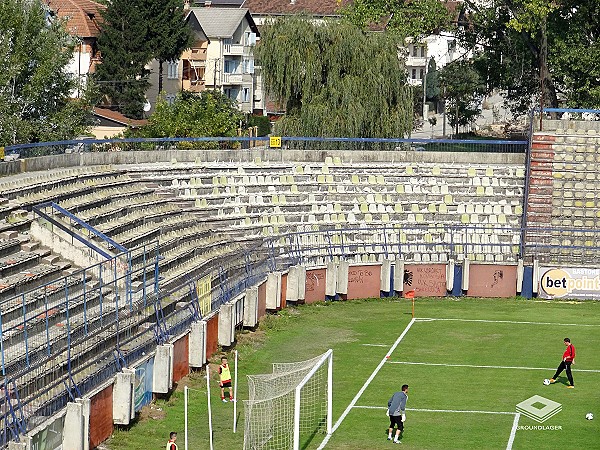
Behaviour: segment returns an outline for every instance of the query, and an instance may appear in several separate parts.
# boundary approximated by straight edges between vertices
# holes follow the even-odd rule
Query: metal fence
[[[41,156],[87,152],[107,152],[122,151],[207,149],[212,150],[262,148],[270,148],[270,137],[195,137],[193,138],[141,138],[111,139],[81,139],[50,142],[9,145],[5,147],[6,160]],[[525,153],[528,142],[524,140],[494,140],[480,139],[463,140],[441,139],[381,138],[303,137],[281,136],[281,145],[282,149],[351,150],[406,151],[476,152],[511,153]]]

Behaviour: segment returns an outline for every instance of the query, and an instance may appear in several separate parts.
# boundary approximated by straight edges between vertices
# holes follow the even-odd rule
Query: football
[[[543,382],[544,385],[550,385],[550,380],[548,379],[544,379]]]
[[[594,416],[593,417],[593,413],[590,412],[586,414],[585,418],[588,420],[593,420]]]

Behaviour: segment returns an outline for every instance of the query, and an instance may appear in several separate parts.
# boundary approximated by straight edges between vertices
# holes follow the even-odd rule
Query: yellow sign
[[[5,148],[2,146],[0,146],[0,160],[4,160],[5,154]]]
[[[281,148],[281,137],[277,136],[271,136],[270,139],[270,147],[273,148]]]
[[[211,293],[211,276],[209,275],[202,278],[196,282],[196,290],[201,313],[204,316],[211,312],[211,302],[212,298]]]

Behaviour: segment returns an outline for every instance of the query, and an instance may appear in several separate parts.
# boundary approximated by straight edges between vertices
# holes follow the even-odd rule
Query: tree
[[[426,78],[426,96],[427,100],[438,102],[439,100],[441,92],[440,90],[439,73],[438,69],[437,69],[435,60],[432,58],[430,58],[427,71]]]
[[[449,12],[441,0],[421,0],[417,1],[409,0],[354,0],[343,11],[344,16],[356,25],[364,29],[385,27],[385,30],[403,37],[418,38],[425,35],[432,34],[442,28],[448,28],[452,19]]]
[[[99,90],[109,102],[108,107],[119,111],[130,118],[141,118],[143,114],[143,106],[145,102],[145,93],[149,86],[148,76],[149,72],[145,66],[153,58],[152,49],[148,44],[148,32],[147,13],[146,9],[149,3],[147,0],[113,0],[102,14],[103,18],[101,28],[101,33],[98,39],[98,46],[103,60],[97,67],[94,79],[99,86]]]
[[[130,136],[151,138],[164,137],[203,137],[220,136],[231,137],[236,136],[240,121],[243,121],[243,116],[234,103],[218,90],[210,90],[198,94],[183,92],[177,97],[174,103],[170,105],[162,98],[157,102],[155,111],[150,117],[147,125],[135,130],[128,131]]]
[[[466,0],[468,25],[460,29],[459,35],[461,46],[472,49],[474,53],[475,67],[486,81],[488,91],[495,89],[503,90],[513,113],[522,114],[541,101],[546,106],[558,107],[560,95],[564,97],[571,106],[600,107],[598,81],[600,77],[600,68],[596,62],[600,56],[600,49],[597,42],[600,25],[600,4],[595,0],[499,0],[488,4]]]
[[[150,34],[148,43],[152,49],[153,56],[158,60],[159,65],[158,88],[158,93],[162,92],[163,82],[163,63],[166,61],[173,61],[178,59],[184,50],[190,47],[192,43],[192,37],[190,28],[184,23],[184,15],[183,2],[180,0],[154,0],[148,5],[147,12]]]
[[[474,122],[481,112],[481,102],[486,90],[485,84],[478,73],[474,68],[470,61],[456,61],[444,67],[440,72],[440,81],[446,102],[451,125],[455,127],[455,134],[458,134],[459,126],[465,126]]]
[[[73,54],[73,47],[70,36],[66,33],[60,22],[51,20],[39,0],[0,0],[0,59],[2,63],[0,74],[0,145],[7,144],[68,139],[84,131],[89,120],[91,109],[85,100],[71,100],[69,94],[76,85],[73,77],[67,74],[66,68]]]
[[[382,33],[365,33],[350,23],[333,21],[323,25],[317,25],[302,17],[292,17],[271,22],[263,28],[260,45],[254,51],[261,64],[266,90],[287,110],[285,116],[276,123],[274,132],[286,135],[318,136],[385,137],[406,135],[412,129],[412,89],[407,85],[405,68],[398,56],[398,38]]]

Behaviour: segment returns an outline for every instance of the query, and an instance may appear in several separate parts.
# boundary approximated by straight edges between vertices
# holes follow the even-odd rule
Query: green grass
[[[446,318],[584,324],[595,326],[569,326],[461,321],[416,321],[355,404],[379,409],[352,408],[329,441],[328,449],[370,449],[394,446],[385,440],[388,423],[384,408],[389,397],[404,383],[410,384],[408,408],[502,412],[514,412],[516,404],[536,394],[546,397],[562,404],[562,411],[543,424],[562,427],[556,431],[517,430],[514,449],[575,448],[600,449],[600,372],[580,372],[584,369],[600,370],[600,302],[550,302],[519,299],[417,299],[416,317]],[[278,316],[267,316],[257,333],[243,333],[238,336],[239,366],[238,399],[247,399],[246,375],[270,372],[272,362],[298,361],[316,356],[330,348],[334,348],[334,392],[333,419],[335,423],[411,320],[411,302],[394,298],[311,305],[282,311]],[[402,449],[506,449],[514,415],[408,411]],[[189,449],[208,448],[206,382],[201,373],[194,373],[182,381],[167,401],[158,401],[154,407],[163,409],[155,420],[145,416],[128,430],[116,430],[112,439],[105,444],[108,449],[163,449],[170,431],[178,431],[180,448],[184,449],[183,418],[183,384],[190,386],[189,418]],[[238,434],[232,432],[233,405],[220,403],[217,382],[213,379],[211,387],[215,449],[243,448],[243,402],[238,403]],[[575,389],[565,389],[566,377],[553,386],[542,386],[542,379],[551,377],[564,349],[562,339],[567,336],[571,338],[578,354],[574,368]],[[487,366],[548,368],[552,370],[535,370],[402,364],[402,362]],[[518,425],[531,426],[539,424],[522,415]],[[598,418],[588,422],[584,417],[590,410]],[[320,442],[313,442],[308,448],[316,448]],[[385,347],[362,346],[382,343]]]

